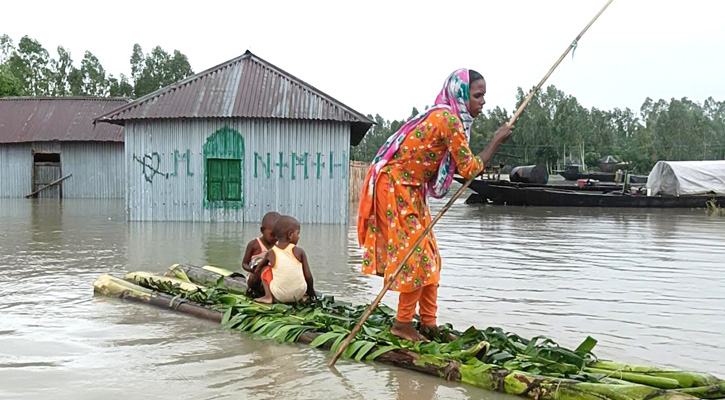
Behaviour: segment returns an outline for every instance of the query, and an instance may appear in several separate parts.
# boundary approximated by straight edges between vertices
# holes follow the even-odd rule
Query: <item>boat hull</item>
[[[725,197],[701,196],[686,196],[674,197],[633,195],[614,188],[610,191],[603,190],[599,187],[595,190],[574,187],[570,189],[552,188],[544,186],[528,187],[516,186],[509,183],[496,183],[483,180],[475,180],[469,187],[477,193],[467,200],[467,204],[484,203],[491,202],[498,205],[540,206],[563,207],[622,207],[645,208],[706,208],[706,201],[714,199],[719,206],[725,204]]]

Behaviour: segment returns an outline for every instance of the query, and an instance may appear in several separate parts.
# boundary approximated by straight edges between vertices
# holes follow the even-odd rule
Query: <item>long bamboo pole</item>
[[[463,193],[473,181],[475,177],[471,177],[459,189],[439,212],[414,243],[406,255],[401,260],[393,275],[390,276],[380,292],[375,299],[362,315],[360,320],[342,343],[328,365],[331,369],[361,329],[363,325],[378,305],[393,283],[402,270],[405,263],[433,227]],[[512,126],[537,92],[570,51],[577,46],[578,42],[584,34],[589,28],[607,8],[613,0],[609,0],[604,6],[585,27],[568,47],[555,63],[522,103],[512,117],[506,124]]]

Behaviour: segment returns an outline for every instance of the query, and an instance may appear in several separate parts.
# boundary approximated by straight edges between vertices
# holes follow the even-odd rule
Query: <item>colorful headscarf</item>
[[[399,130],[389,137],[380,149],[371,164],[372,174],[368,183],[368,192],[372,195],[377,175],[393,156],[406,136],[415,130],[416,126],[432,112],[443,109],[451,111],[457,115],[462,122],[465,130],[467,140],[470,140],[470,127],[473,121],[468,109],[468,104],[470,95],[469,74],[468,69],[458,69],[449,75],[435,101],[435,105],[414,117],[402,126]],[[436,198],[442,198],[447,194],[453,179],[455,164],[449,150],[444,157],[439,167],[436,177],[425,184],[423,190],[426,195],[430,195]]]

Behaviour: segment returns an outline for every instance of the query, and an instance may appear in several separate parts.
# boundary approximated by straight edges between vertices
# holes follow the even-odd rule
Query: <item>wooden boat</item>
[[[705,195],[681,196],[647,196],[644,190],[624,189],[622,185],[611,185],[601,184],[581,187],[560,185],[537,185],[514,183],[505,181],[475,180],[469,187],[477,193],[472,195],[466,200],[466,204],[490,203],[501,205],[538,206],[592,207],[624,207],[647,208],[706,208],[707,201],[712,200],[719,206],[725,205],[725,196],[709,196]],[[460,183],[463,179],[456,178]]]
[[[603,182],[614,182],[617,175],[616,170],[611,170],[621,164],[607,163],[600,163],[601,172],[581,172],[578,164],[567,164],[565,170],[556,172],[567,180],[572,181],[577,181],[581,179],[586,179],[597,180]],[[647,183],[648,176],[644,175],[633,175],[629,174],[629,183],[636,184],[643,184]],[[606,161],[606,158],[599,161]],[[620,165],[627,165],[625,162]],[[626,171],[623,168],[622,171]]]
[[[395,311],[382,305],[373,313],[344,354],[349,359],[381,362],[488,389],[538,400],[688,400],[725,398],[725,381],[710,374],[644,366],[638,366],[599,360],[591,352],[597,341],[589,337],[575,350],[562,348],[552,340],[539,336],[529,340],[497,328],[478,330],[473,327],[460,333],[445,325],[440,328],[459,335],[458,339],[450,341],[445,333],[429,343],[413,343],[395,338],[387,330],[395,316]],[[295,342],[326,350],[335,351],[367,306],[354,306],[327,298],[320,299],[315,305],[264,305],[256,303],[241,293],[245,291],[245,280],[218,269],[175,264],[163,276],[145,272],[129,273],[122,279],[103,274],[94,283],[95,293],[167,309],[218,322],[230,329],[259,335],[285,342]]]

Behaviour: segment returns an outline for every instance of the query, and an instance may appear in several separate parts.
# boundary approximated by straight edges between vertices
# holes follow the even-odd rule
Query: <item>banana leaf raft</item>
[[[600,360],[591,352],[597,341],[590,337],[574,350],[566,349],[547,337],[539,336],[529,339],[491,327],[481,330],[472,327],[461,333],[449,325],[440,326],[441,336],[428,343],[414,343],[392,336],[388,330],[395,316],[395,311],[383,305],[376,310],[343,355],[349,359],[382,362],[495,391],[537,399],[568,400],[659,400],[718,399],[725,398],[725,381],[709,374],[665,368],[632,365]],[[101,276],[94,283],[95,293],[148,304],[219,322],[226,328],[264,336],[283,342],[295,342],[333,351],[338,348],[367,306],[354,306],[322,295],[314,304],[285,305],[281,304],[265,305],[256,303],[246,296],[245,280],[223,269],[174,264],[163,276],[147,272],[132,272],[122,279],[108,275]],[[457,339],[450,341],[448,333],[456,335]]]

